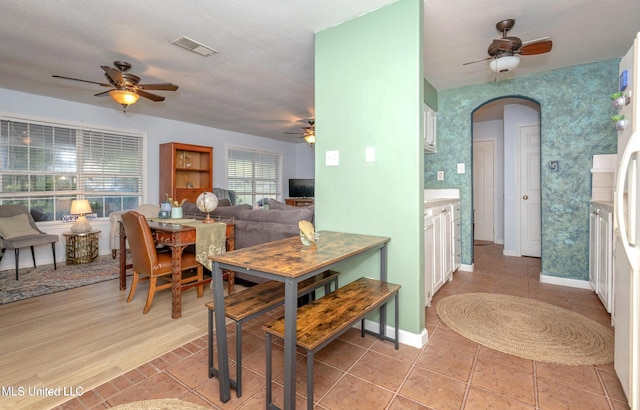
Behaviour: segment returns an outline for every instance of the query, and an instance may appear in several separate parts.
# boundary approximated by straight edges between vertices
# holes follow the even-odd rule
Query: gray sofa
[[[218,206],[211,216],[233,217],[235,225],[235,249],[238,249],[299,235],[298,221],[303,220],[314,222],[314,207],[292,207],[271,198],[268,210],[254,209],[249,205]],[[187,201],[183,205],[183,213],[186,218],[194,217],[201,220],[206,216],[192,203]],[[236,278],[256,283],[262,282],[262,280],[246,273],[236,272]]]

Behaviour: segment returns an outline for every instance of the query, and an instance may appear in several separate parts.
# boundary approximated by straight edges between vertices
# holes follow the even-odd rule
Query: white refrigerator
[[[618,130],[618,164],[614,200],[614,298],[613,318],[615,337],[614,367],[632,409],[640,409],[640,208],[640,199],[637,195],[640,191],[640,128],[638,122],[640,118],[640,85],[638,76],[640,70],[639,33],[634,40],[634,44],[620,62],[619,94],[613,96],[615,105],[619,111],[615,119]]]

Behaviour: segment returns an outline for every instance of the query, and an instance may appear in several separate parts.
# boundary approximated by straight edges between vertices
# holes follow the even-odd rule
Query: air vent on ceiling
[[[185,36],[182,36],[171,43],[176,45],[206,57],[206,56],[210,56],[217,53],[218,51],[202,44],[196,41]]]

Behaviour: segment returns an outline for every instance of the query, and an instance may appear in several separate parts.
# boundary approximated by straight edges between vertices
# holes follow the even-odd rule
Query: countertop
[[[424,209],[428,208],[444,205],[452,204],[461,201],[457,198],[431,198],[429,199],[425,199],[424,202]]]
[[[606,210],[610,212],[614,212],[614,203],[611,201],[597,201],[591,200],[593,201],[590,201],[591,206],[593,206],[596,208]]]

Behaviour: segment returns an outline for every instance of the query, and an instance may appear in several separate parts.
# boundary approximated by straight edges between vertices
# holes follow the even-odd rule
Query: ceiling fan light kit
[[[116,101],[116,102],[120,104],[125,108],[129,105],[131,105],[137,102],[139,98],[139,95],[133,92],[126,90],[112,90],[107,93]]]
[[[521,59],[517,56],[502,56],[504,57],[499,57],[490,61],[489,66],[492,71],[496,73],[502,73],[510,71],[518,67]]]

